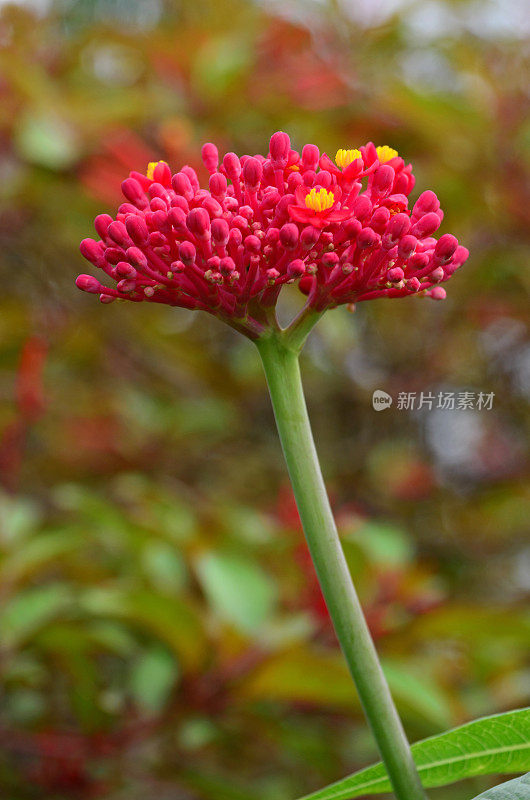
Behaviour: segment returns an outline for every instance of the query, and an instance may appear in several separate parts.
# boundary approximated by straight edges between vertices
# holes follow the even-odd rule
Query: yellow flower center
[[[147,169],[146,176],[148,179],[153,180],[154,178],[154,172],[156,167],[160,164],[166,164],[166,162],[164,161],[156,161],[152,162],[149,162],[148,165]]]
[[[380,163],[383,163],[389,160],[398,156],[398,151],[386,145],[376,147],[377,156]]]
[[[335,201],[335,198],[333,193],[322,187],[315,187],[306,195],[305,202],[306,207],[316,211],[323,211],[332,207]]]
[[[356,159],[362,158],[361,152],[357,149],[351,149],[345,150],[340,148],[337,152],[335,159],[337,165],[342,169],[346,167]]]

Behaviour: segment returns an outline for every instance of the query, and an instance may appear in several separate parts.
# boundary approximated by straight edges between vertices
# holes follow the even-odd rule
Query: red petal
[[[313,212],[311,209],[293,205],[289,205],[288,210],[291,218],[296,222],[307,224],[310,222]]]
[[[344,221],[352,216],[353,214],[352,210],[348,209],[338,209],[331,212],[328,216],[328,222]]]
[[[305,204],[305,198],[310,191],[309,187],[303,184],[297,186],[294,193],[296,201],[299,205],[304,206]]]
[[[337,176],[342,174],[340,170],[327,155],[328,154],[323,153],[319,161],[319,165],[321,169],[326,170]]]
[[[343,180],[350,182],[355,180],[359,176],[363,170],[363,164],[362,157],[354,160],[343,170],[342,174]]]

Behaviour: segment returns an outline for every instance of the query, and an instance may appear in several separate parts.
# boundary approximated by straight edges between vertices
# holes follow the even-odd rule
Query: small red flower
[[[332,192],[323,187],[314,187],[310,190],[308,186],[299,185],[295,191],[296,205],[289,205],[288,209],[291,219],[296,222],[322,229],[334,222],[341,222],[351,217],[353,212],[349,209],[340,209],[341,189],[336,186]]]

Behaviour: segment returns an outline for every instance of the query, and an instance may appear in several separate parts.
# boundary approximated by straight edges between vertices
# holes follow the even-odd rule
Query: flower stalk
[[[338,535],[322,475],[309,421],[300,374],[299,357],[302,336],[311,320],[304,319],[290,337],[290,330],[269,333],[255,341],[262,360],[281,442],[303,528],[326,603],[340,644],[356,686],[365,713],[374,735],[398,800],[426,800],[402,725],[396,710],[347,565]]]

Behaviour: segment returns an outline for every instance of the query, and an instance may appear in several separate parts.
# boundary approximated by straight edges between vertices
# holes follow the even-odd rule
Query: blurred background
[[[528,230],[530,211],[529,19],[522,0],[341,0],[317,1],[165,0],[38,0],[0,4],[0,267],[3,287],[0,316],[0,794],[8,800],[107,798],[111,800],[291,800],[377,758],[335,641],[306,550],[282,460],[260,365],[252,344],[208,316],[162,306],[103,305],[75,289],[74,278],[88,267],[77,251],[80,239],[91,235],[94,215],[118,207],[121,179],[156,159],[200,168],[200,144],[213,139],[223,151],[264,152],[274,129],[288,130],[297,149],[310,140],[330,153],[371,140],[394,147],[416,166],[417,188],[436,190],[447,214],[441,232],[453,232],[472,251],[470,261],[450,282],[444,304],[412,298],[361,304],[353,315],[340,308],[326,316],[312,335],[302,362],[310,411],[345,550],[408,735],[416,740],[473,718],[528,703],[530,483],[528,453],[530,377]],[[372,391],[494,393],[492,410],[372,410]],[[433,800],[466,800],[495,781],[492,777],[432,792]],[[285,313],[297,299],[287,294]]]

